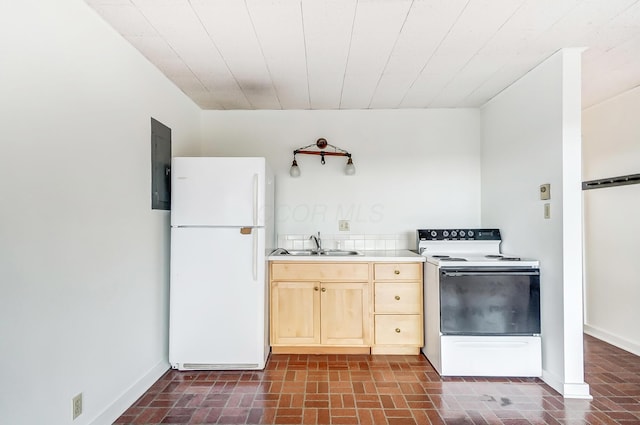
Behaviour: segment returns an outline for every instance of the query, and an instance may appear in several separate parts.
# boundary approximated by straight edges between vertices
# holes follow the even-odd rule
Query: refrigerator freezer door
[[[240,228],[172,228],[171,235],[170,339],[169,358],[172,367],[185,370],[208,369],[263,369],[268,352],[268,345],[265,340],[267,321],[265,305],[266,292],[264,244],[264,229],[253,228],[249,234],[242,234]]]
[[[266,182],[266,162],[264,158],[192,157],[175,157],[172,162],[172,201],[171,226],[240,226],[261,227],[265,225],[265,190],[268,184],[273,184],[272,179]]]

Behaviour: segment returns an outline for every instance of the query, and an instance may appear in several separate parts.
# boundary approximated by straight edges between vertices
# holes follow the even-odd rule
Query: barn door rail
[[[608,178],[586,181],[582,182],[582,190],[587,190],[601,188],[618,186],[636,184],[640,184],[640,174],[632,174],[623,176]]]

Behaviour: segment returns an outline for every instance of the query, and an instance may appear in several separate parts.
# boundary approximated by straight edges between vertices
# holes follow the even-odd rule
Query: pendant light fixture
[[[290,169],[290,176],[293,177],[299,177],[301,173],[300,170],[300,169],[295,158],[295,153],[294,155],[294,159],[292,163],[292,165]]]
[[[330,144],[328,144],[327,140],[323,138],[319,138],[315,144],[302,147],[293,151],[293,161],[289,172],[291,177],[299,177],[301,173],[296,160],[296,155],[300,154],[319,155],[321,158],[321,164],[325,165],[325,156],[343,156],[348,158],[344,171],[346,175],[354,175],[356,171],[352,159],[351,154],[347,151]],[[333,151],[326,151],[327,146],[333,149]],[[308,150],[314,146],[319,150]]]

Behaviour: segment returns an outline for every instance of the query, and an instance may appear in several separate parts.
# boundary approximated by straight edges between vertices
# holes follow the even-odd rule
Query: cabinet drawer
[[[284,263],[274,262],[271,266],[271,280],[302,280],[325,281],[368,281],[369,275],[369,267],[367,263],[327,263],[323,262],[303,263]]]
[[[399,283],[376,282],[374,295],[375,313],[391,313],[414,314],[418,314],[422,313],[422,296],[421,285],[417,282]]]
[[[379,263],[374,265],[374,276],[375,280],[422,280],[422,263]]]
[[[422,345],[423,340],[421,315],[376,315],[375,318],[374,338],[377,345]]]

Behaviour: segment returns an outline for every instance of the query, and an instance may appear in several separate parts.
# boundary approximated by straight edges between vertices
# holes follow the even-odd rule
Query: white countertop
[[[308,262],[425,262],[425,257],[409,250],[356,250],[364,255],[342,256],[314,255],[308,256],[282,255],[271,255],[266,258],[271,261],[285,261]]]

